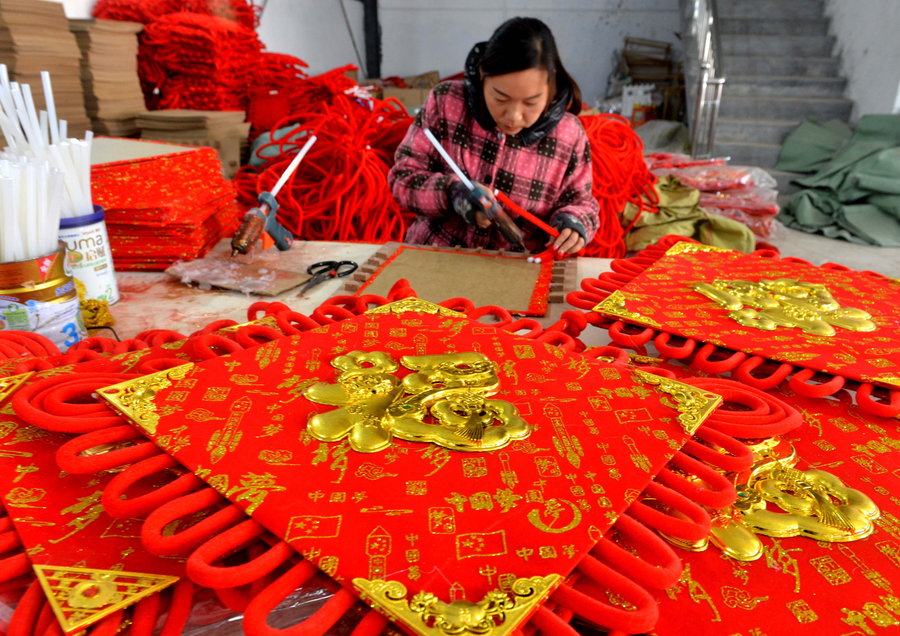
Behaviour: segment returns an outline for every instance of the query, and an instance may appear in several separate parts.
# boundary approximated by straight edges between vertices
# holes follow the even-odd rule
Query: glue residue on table
[[[271,286],[278,279],[277,271],[270,268],[251,265],[220,258],[205,258],[186,262],[177,260],[166,272],[179,278],[183,283],[190,285],[197,283],[200,289],[205,290],[217,287],[239,291],[245,293],[253,293],[262,291]]]

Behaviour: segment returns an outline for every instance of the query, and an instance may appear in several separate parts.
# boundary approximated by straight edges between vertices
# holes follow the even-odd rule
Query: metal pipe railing
[[[694,24],[696,28],[700,71],[698,79],[697,98],[693,121],[691,152],[693,157],[711,157],[714,149],[715,131],[725,80],[722,70],[722,47],[718,27],[718,13],[716,0],[694,0]],[[706,131],[705,139],[702,135]]]

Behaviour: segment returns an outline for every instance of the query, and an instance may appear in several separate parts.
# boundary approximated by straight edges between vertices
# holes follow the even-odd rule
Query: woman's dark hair
[[[502,75],[534,68],[547,71],[551,92],[549,103],[566,90],[570,96],[568,110],[576,115],[580,112],[582,103],[580,89],[574,80],[565,69],[560,58],[552,32],[544,22],[536,18],[516,17],[507,21],[497,28],[488,42],[479,67],[484,77]]]

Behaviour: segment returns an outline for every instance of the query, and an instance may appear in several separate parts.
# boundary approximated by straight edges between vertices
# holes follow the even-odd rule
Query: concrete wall
[[[67,17],[71,19],[76,19],[89,18],[91,10],[95,4],[95,0],[52,0],[63,3]]]
[[[553,30],[565,64],[582,87],[585,100],[591,103],[603,96],[611,69],[613,50],[621,48],[626,34],[678,44],[675,34],[679,27],[678,0],[379,0],[379,15],[382,31],[382,75],[414,75],[437,69],[443,77],[461,72],[467,54],[474,43],[487,39],[496,27],[507,19],[521,14],[543,19]],[[343,21],[338,0],[268,0],[259,33],[269,50],[293,54],[310,63],[310,73],[318,73],[340,65],[356,62],[356,56]],[[361,2],[344,0],[359,48],[364,57]]]
[[[383,75],[411,75],[437,68],[443,76],[461,72],[468,51],[476,42],[488,39],[495,28],[509,17],[521,16],[536,17],[546,22],[554,33],[564,64],[582,88],[584,100],[591,104],[605,93],[608,76],[612,68],[612,51],[621,48],[626,35],[677,43],[675,35],[680,26],[677,0],[380,0],[380,15],[385,45],[383,49]]]
[[[554,33],[565,64],[582,88],[585,101],[591,104],[604,95],[608,76],[612,68],[613,51],[621,48],[626,35],[678,43],[675,32],[679,30],[678,0],[380,0],[379,8],[382,31],[382,75],[413,75],[437,69],[443,77],[461,71],[467,54],[474,43],[487,39],[496,27],[506,19],[520,15],[537,17],[548,23]],[[260,38],[269,50],[295,55],[308,63],[313,74],[350,63],[359,64],[337,0],[268,0],[259,29]],[[354,0],[343,0],[360,52],[364,56],[363,12],[361,3]],[[69,18],[88,17],[95,0],[62,0]]]
[[[893,0],[826,0],[826,13],[831,19],[830,32],[837,37],[837,52],[841,57],[841,74],[848,78],[847,98],[854,100],[855,104],[851,119],[855,121],[865,114],[900,113],[900,40],[897,36],[897,26],[900,22],[900,2]]]

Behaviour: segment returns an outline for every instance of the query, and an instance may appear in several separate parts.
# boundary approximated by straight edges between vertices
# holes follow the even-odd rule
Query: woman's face
[[[526,70],[484,78],[483,82],[484,98],[489,112],[502,132],[509,135],[514,135],[531,126],[538,120],[548,104],[550,93],[549,76],[546,70],[532,68]]]

